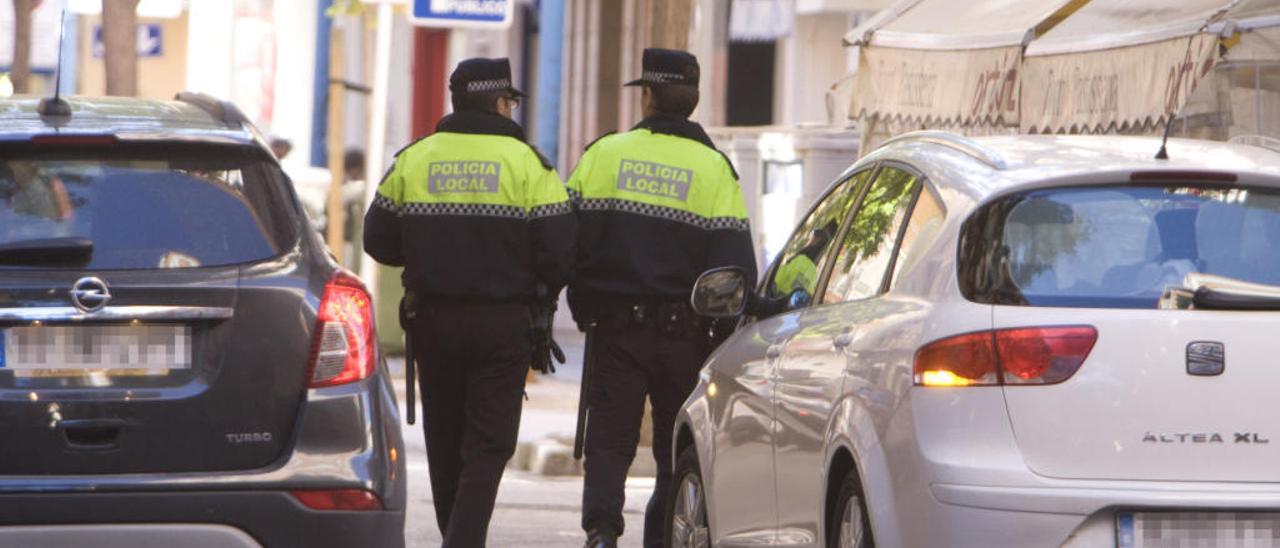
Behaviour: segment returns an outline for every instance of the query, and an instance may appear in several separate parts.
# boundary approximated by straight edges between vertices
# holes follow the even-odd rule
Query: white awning
[[[1199,33],[1147,44],[1082,53],[1028,57],[1024,59],[1021,128],[1026,133],[1102,133],[1125,132],[1135,127],[1152,127],[1165,117],[1178,113],[1201,81],[1211,73],[1217,55],[1218,37]]]
[[[1230,118],[1222,97],[1238,94],[1220,78],[1251,78],[1255,88],[1268,88],[1251,96],[1256,119],[1280,100],[1268,85],[1275,77],[1248,65],[1248,75],[1235,67],[1251,63],[1273,66],[1280,62],[1280,0],[971,0],[901,0],[846,36],[846,44],[862,46],[849,116],[868,120],[898,122],[891,127],[916,128],[942,127],[969,133],[1010,130],[1041,133],[1150,132],[1168,117],[1223,113],[1222,121]],[[1220,67],[1241,73],[1224,74]]]
[[[979,49],[1025,45],[1035,34],[1040,25],[1070,4],[1073,0],[968,0],[962,3],[951,0],[902,0],[846,35],[846,42],[852,44],[909,49],[940,50]]]
[[[1022,132],[1055,133],[1127,132],[1156,127],[1163,118],[1180,114],[1197,87],[1210,76],[1219,60],[1223,39],[1230,38],[1235,27],[1230,23],[1246,12],[1249,19],[1275,13],[1280,3],[1276,0],[1093,0],[1027,46],[1023,63],[1021,125]]]
[[[1019,90],[1018,66],[1021,59],[1020,46],[955,51],[873,47],[863,48],[855,81],[850,114],[907,122],[924,127],[960,125],[1018,125],[1017,99]]]
[[[923,127],[986,125],[1017,126],[1022,48],[1043,23],[1071,4],[1073,0],[1032,1],[1020,0],[903,0],[846,35],[846,43],[862,46],[850,112],[851,116],[900,121]]]
[[[1091,0],[1072,15],[1029,44],[1026,53],[1027,57],[1091,52],[1159,42],[1186,37],[1203,31],[1209,23],[1226,14],[1231,7],[1240,4],[1241,0]]]

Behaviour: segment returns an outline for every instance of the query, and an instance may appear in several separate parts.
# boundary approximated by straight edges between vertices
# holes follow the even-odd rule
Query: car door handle
[[[780,357],[782,353],[782,345],[770,345],[766,350],[766,357],[770,359],[776,359]]]
[[[853,338],[852,334],[848,333],[842,333],[834,338],[832,342],[836,349],[844,349],[851,345]]]

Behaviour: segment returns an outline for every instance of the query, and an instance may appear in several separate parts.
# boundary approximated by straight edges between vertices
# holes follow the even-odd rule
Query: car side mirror
[[[702,316],[720,318],[741,316],[747,307],[748,293],[746,275],[742,268],[730,266],[708,270],[699,277],[694,286],[691,295],[691,305],[695,312]]]
[[[797,289],[791,293],[787,300],[787,310],[794,310],[807,307],[812,303],[812,295],[803,289]]]

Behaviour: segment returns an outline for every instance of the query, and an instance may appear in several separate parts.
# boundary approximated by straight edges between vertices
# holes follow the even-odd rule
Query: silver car
[[[730,316],[746,311],[746,321],[710,358],[675,427],[676,490],[668,521],[673,546],[1081,547],[1280,546],[1280,376],[1280,313],[1280,154],[1239,144],[1170,140],[1166,159],[1158,159],[1159,138],[1019,136],[970,139],[928,131],[897,138],[852,166],[813,207],[754,293],[732,268],[705,273],[693,291],[694,306],[704,314]]]

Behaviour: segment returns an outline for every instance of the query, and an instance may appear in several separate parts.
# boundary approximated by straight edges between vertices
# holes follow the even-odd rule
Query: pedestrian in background
[[[290,141],[281,137],[272,137],[270,140],[270,148],[279,161],[283,161],[289,154],[293,147]]]
[[[570,288],[570,305],[578,325],[587,327],[590,371],[582,524],[591,548],[613,547],[624,526],[622,511],[626,476],[637,448],[646,395],[652,404],[653,452],[658,468],[656,486],[645,514],[644,547],[664,546],[662,518],[668,502],[672,470],[672,431],[676,413],[696,384],[698,372],[710,351],[709,320],[695,316],[689,304],[691,289],[701,272],[714,267],[739,266],[754,280],[755,262],[744,198],[730,161],[716,149],[701,125],[688,120],[698,102],[699,65],[688,52],[653,48],[643,51],[643,77],[625,85],[640,86],[644,120],[629,132],[604,136],[589,146],[568,183],[581,226],[575,276]]]
[[[406,291],[406,308],[414,317],[406,332],[419,363],[427,454],[436,518],[447,548],[484,547],[499,481],[516,445],[525,380],[533,349],[531,306],[538,299],[555,298],[571,273],[576,225],[564,186],[550,164],[526,142],[523,130],[510,117],[524,94],[512,86],[509,62],[506,58],[463,60],[452,74],[449,84],[454,112],[439,121],[435,133],[406,147],[397,156],[365,218],[364,248],[378,262],[405,267],[402,281]]]

